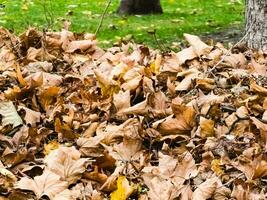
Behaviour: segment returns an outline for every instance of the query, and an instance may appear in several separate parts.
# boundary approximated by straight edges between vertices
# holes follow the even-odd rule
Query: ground
[[[137,42],[143,42],[153,47],[157,47],[155,40],[153,35],[146,33],[155,29],[157,36],[161,43],[169,47],[175,47],[184,32],[193,33],[199,35],[206,35],[209,33],[219,32],[233,26],[238,27],[243,23],[243,1],[237,0],[162,0],[162,6],[164,10],[164,15],[134,16],[117,16],[116,11],[120,0],[113,0],[109,9],[98,37],[101,42],[101,46],[109,46],[114,42],[120,40],[120,38],[128,35],[128,38],[134,37]],[[85,0],[59,0],[55,1],[49,0],[7,0],[1,2],[0,15],[0,25],[8,28],[16,32],[22,32],[29,26],[37,26],[41,29],[49,27],[58,31],[62,25],[62,20],[67,19],[72,21],[72,30],[76,32],[95,32],[100,20],[101,15],[107,2],[106,0],[91,1]]]

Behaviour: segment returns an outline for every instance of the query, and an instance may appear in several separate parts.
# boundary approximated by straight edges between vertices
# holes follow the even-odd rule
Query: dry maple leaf
[[[123,137],[125,137],[133,139],[140,139],[139,133],[140,127],[140,123],[138,119],[136,118],[130,118],[123,123],[118,126],[116,125],[110,124],[106,125],[106,123],[102,123],[98,128],[96,132],[97,137],[102,137],[102,142],[105,144],[109,144],[109,145],[116,142],[117,141],[122,141]]]
[[[252,69],[250,71],[256,75],[267,76],[267,72],[266,67],[264,64],[257,63],[254,58],[253,60],[252,58],[251,64],[248,66],[251,66]]]
[[[119,144],[115,144],[113,147],[107,146],[105,144],[105,148],[109,151],[109,155],[113,157],[116,160],[121,160],[124,162],[131,162],[134,156],[137,156],[137,153],[141,150],[142,144],[141,140],[126,138],[126,136],[123,140],[123,142]]]
[[[214,128],[215,122],[213,120],[204,118],[205,117],[200,117],[200,123],[199,121],[200,129],[200,136],[203,138],[211,137],[214,136],[215,133]]]
[[[25,115],[24,119],[26,123],[26,124],[30,124],[33,127],[37,126],[36,125],[36,123],[40,122],[41,118],[41,113],[39,112],[37,112],[26,107],[22,106],[18,106],[19,111],[20,110],[24,110],[25,111]]]
[[[129,182],[126,177],[122,176],[119,176],[117,180],[117,189],[111,193],[110,197],[112,197],[109,199],[114,200],[125,200],[133,193],[134,189],[134,187],[133,186],[129,184]]]
[[[180,186],[181,188],[179,188],[172,184],[172,181],[157,177],[153,177],[147,176],[149,177],[143,176],[144,180],[144,182],[147,186],[149,189],[149,191],[147,193],[149,198],[155,200],[153,199],[162,200],[172,200],[178,197],[181,193],[180,189],[183,187],[181,186]]]
[[[115,81],[106,76],[99,70],[94,70],[95,75],[99,85],[101,89],[101,92],[104,97],[107,96],[111,96],[119,91],[119,86],[118,82]]]
[[[239,170],[243,172],[248,180],[252,180],[263,177],[267,175],[267,161],[261,156],[259,156],[251,160],[252,158],[247,159],[247,162],[243,163],[245,162],[241,160],[234,164],[233,166]]]
[[[13,68],[13,67],[16,62],[16,57],[14,53],[13,54],[12,50],[4,46],[3,48],[1,45],[0,58],[0,71],[5,71]]]
[[[47,110],[50,105],[56,101],[56,99],[60,92],[60,88],[56,86],[51,86],[53,87],[50,87],[42,91],[41,92],[39,96],[41,105],[42,105],[45,110]]]
[[[194,79],[198,77],[200,73],[197,69],[193,68],[186,71],[180,72],[176,75],[179,77],[184,77],[184,79],[176,86],[175,90],[179,91],[183,91],[188,90],[191,86],[193,78]]]
[[[47,87],[58,86],[62,83],[62,76],[45,72],[35,72],[35,73],[28,75],[30,76],[25,77],[25,81],[29,84],[33,82],[38,83],[39,86],[43,86]]]
[[[194,118],[196,113],[193,107],[180,104],[175,105],[175,103],[173,103],[172,107],[174,114],[167,117],[163,119],[157,121],[153,123],[153,128],[157,129],[162,135],[183,134],[189,134],[192,129],[194,125]]]
[[[151,108],[151,111],[155,117],[166,116],[172,113],[169,107],[169,110],[167,104],[168,99],[167,98],[163,92],[159,91],[160,92],[153,93],[150,97],[148,102]]]
[[[120,111],[121,114],[125,114],[126,115],[130,114],[139,115],[143,115],[147,114],[150,107],[149,108],[148,101],[148,96],[150,95],[147,95],[146,99],[143,101],[137,104],[135,104],[135,105],[124,109]]]
[[[101,142],[104,138],[104,136],[94,136],[96,137],[86,138],[81,137],[77,140],[77,144],[79,148],[79,150],[82,154],[82,155],[86,156],[95,157],[99,157],[104,154],[103,153],[104,148],[100,145]]]
[[[234,185],[233,191],[232,192],[231,197],[235,198],[237,200],[250,200],[249,195],[250,191],[246,189],[244,189],[242,185]]]
[[[115,94],[114,94],[113,98],[113,102],[117,110],[117,114],[119,115],[126,109],[130,107],[130,91],[128,90],[124,92],[123,91],[119,91],[119,93]]]
[[[66,48],[64,48],[65,52],[70,53],[72,53],[76,51],[76,50],[85,51],[89,49],[97,43],[95,41],[87,40],[80,40],[78,41],[73,41],[69,42]]]
[[[201,183],[193,193],[192,200],[206,200],[210,198],[211,198],[215,191],[217,187],[217,183],[218,179],[217,177],[213,177],[206,180],[205,182]]]
[[[163,179],[166,179],[171,180],[172,184],[173,184],[180,187],[185,181],[191,178],[196,176],[198,172],[196,167],[195,162],[192,156],[189,152],[185,152],[179,157],[181,157],[181,161],[180,162],[176,159],[170,156],[159,153],[159,164],[156,168],[156,166],[149,166],[145,167],[142,171],[144,174],[144,176],[148,176],[148,175],[152,177],[157,176]]]
[[[62,180],[66,181],[70,184],[74,183],[80,178],[82,174],[86,169],[86,165],[87,159],[81,158],[80,157],[80,152],[73,147],[59,147],[58,149],[54,150],[45,157],[44,161],[47,166],[47,169],[60,176]]]
[[[41,176],[37,176],[32,179],[25,177],[21,178],[21,180],[16,184],[15,188],[16,188],[24,190],[29,190],[33,191],[38,199],[45,195],[49,197],[51,199],[58,194],[64,190],[68,188],[68,183],[65,181],[61,181],[59,176],[48,170],[45,170]]]
[[[195,53],[195,52],[193,48],[194,47],[191,47],[184,49],[177,53],[176,55],[180,65],[184,64],[187,60],[191,60],[199,56]],[[174,71],[172,70],[167,70],[170,71]]]
[[[72,195],[72,193],[69,189],[65,189],[65,190],[61,192],[58,194],[55,195],[57,196],[54,196],[52,200],[74,200],[78,199],[76,198]]]
[[[203,55],[207,55],[211,51],[212,47],[210,46],[209,46],[200,40],[201,39],[197,36],[192,35],[188,34],[185,33],[184,36],[187,42],[193,47],[194,51],[199,57]]]
[[[130,80],[129,80],[121,85],[121,89],[125,90],[129,90],[131,91],[135,90],[139,87],[140,83],[140,82],[142,79],[142,75],[139,75],[135,77]]]
[[[30,47],[27,52],[27,57],[26,57],[28,61],[41,61],[45,60],[48,61],[52,61],[56,59],[56,57],[54,55],[50,54],[45,50],[43,48],[37,49],[33,47]]]
[[[241,53],[237,54],[233,54],[227,55],[224,57],[224,61],[222,62],[228,66],[235,68],[244,68],[245,65],[246,67],[247,61],[247,60],[245,56]]]

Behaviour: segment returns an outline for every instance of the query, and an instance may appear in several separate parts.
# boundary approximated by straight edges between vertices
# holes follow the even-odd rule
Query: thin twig
[[[250,28],[251,30],[251,25],[250,27],[244,36],[235,44],[224,54],[221,60],[212,67],[209,71],[209,73],[211,73],[225,60],[226,56],[229,56],[229,54],[232,50],[233,48],[237,46],[241,43],[247,38]]]
[[[162,52],[166,51],[165,46],[162,45],[159,41],[157,37],[156,32],[154,32],[153,35],[155,41],[158,47],[161,51]]]
[[[47,0],[44,0],[42,3],[44,14],[44,15],[46,22],[46,26],[48,27],[44,28],[47,30],[53,27],[54,21],[53,15],[52,12],[51,0],[49,0],[49,4],[50,8],[51,9],[47,8]]]
[[[112,0],[109,0],[105,8],[105,9],[102,14],[101,19],[95,33],[95,35],[97,35],[103,23],[104,18],[110,5]]]

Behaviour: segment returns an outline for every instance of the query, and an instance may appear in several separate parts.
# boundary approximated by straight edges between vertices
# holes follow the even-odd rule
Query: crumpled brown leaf
[[[177,104],[173,103],[173,109],[174,115],[169,116],[164,119],[154,122],[153,127],[154,128],[158,130],[162,135],[177,134],[189,134],[192,129],[194,125],[194,121],[193,120],[195,116],[195,111],[193,107],[184,105],[179,103]]]

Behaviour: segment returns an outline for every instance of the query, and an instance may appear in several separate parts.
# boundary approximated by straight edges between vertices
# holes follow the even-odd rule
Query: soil
[[[244,27],[238,26],[234,26],[232,27],[227,29],[221,30],[217,32],[214,33],[204,34],[202,37],[204,41],[212,42],[212,41],[216,43],[216,42],[220,42],[225,44],[227,46],[230,44],[236,44],[244,35]]]

